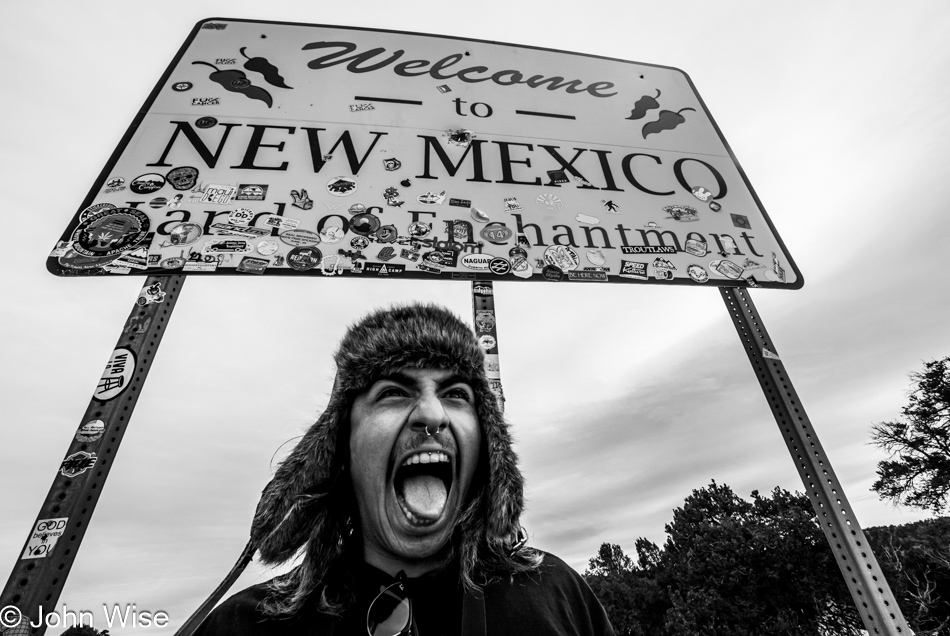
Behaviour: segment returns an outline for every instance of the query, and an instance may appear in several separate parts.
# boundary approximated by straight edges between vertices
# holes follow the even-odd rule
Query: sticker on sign
[[[279,247],[261,276],[323,276],[323,268],[294,268],[286,258],[295,247],[361,238],[416,253],[420,240],[452,246],[456,259],[404,259],[402,278],[508,280],[740,286],[798,289],[804,279],[689,77],[677,68],[512,44],[370,29],[216,18],[197,24],[73,218],[47,262],[51,272],[65,276],[101,275],[121,254],[148,252],[148,267],[122,269],[127,276],[160,273],[162,263],[183,257],[171,231],[183,218],[202,231],[189,246],[194,254],[249,254],[266,235]],[[571,275],[544,274],[544,256],[552,246],[580,255]],[[672,266],[646,276],[628,255],[662,254]],[[222,258],[209,276],[240,273],[242,258]],[[216,62],[237,49],[246,53],[241,68],[219,68]],[[217,100],[213,118],[193,103],[194,90]],[[335,267],[334,275],[367,278],[365,267]],[[148,175],[148,194],[121,186]],[[525,251],[507,267],[483,265],[507,259],[515,246]],[[156,196],[176,201],[177,208],[147,205]],[[105,210],[102,219],[80,218],[90,208]],[[708,273],[708,279],[688,275],[692,264]],[[176,177],[187,170],[188,182]]]

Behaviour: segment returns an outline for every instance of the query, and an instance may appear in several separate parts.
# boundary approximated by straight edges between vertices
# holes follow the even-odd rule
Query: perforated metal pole
[[[184,276],[155,277],[149,276],[125,325],[78,429],[70,443],[64,459],[29,534],[11,575],[0,595],[0,632],[5,636],[43,636],[47,626],[46,616],[53,613],[127,426],[184,281]]]
[[[491,389],[497,399],[500,410],[504,412],[505,401],[500,376],[500,370],[498,350],[498,340],[493,289],[493,281],[472,281],[473,310],[475,327],[479,342],[485,352],[485,368]]]
[[[746,290],[739,288],[720,288],[721,294],[800,476],[866,629],[871,635],[908,636],[912,633],[899,608],[826,455],[761,319]]]

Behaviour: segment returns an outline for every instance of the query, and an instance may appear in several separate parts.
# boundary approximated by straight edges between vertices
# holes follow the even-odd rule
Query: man
[[[261,496],[252,526],[249,555],[256,549],[264,563],[277,565],[298,557],[300,563],[288,573],[234,595],[209,615],[197,632],[198,636],[324,636],[396,636],[613,634],[604,610],[582,578],[558,558],[526,546],[519,519],[523,509],[523,483],[509,433],[484,373],[484,356],[471,329],[446,309],[428,305],[413,305],[375,312],[348,330],[336,355],[337,375],[327,408],[283,462]]]

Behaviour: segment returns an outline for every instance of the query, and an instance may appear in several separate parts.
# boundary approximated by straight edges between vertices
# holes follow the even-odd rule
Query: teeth
[[[448,455],[442,452],[420,452],[422,453],[417,453],[407,458],[402,465],[407,466],[412,464],[447,463],[450,461]]]

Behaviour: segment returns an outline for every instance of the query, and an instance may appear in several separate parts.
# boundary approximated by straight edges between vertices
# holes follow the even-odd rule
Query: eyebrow
[[[418,381],[414,378],[400,371],[397,371],[378,378],[373,384],[384,381],[389,381],[408,386],[414,387],[418,385]],[[472,388],[472,384],[458,374],[452,374],[437,384],[439,389],[458,383],[464,384]]]

